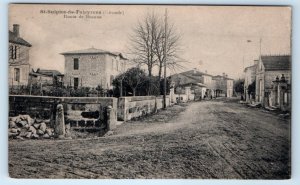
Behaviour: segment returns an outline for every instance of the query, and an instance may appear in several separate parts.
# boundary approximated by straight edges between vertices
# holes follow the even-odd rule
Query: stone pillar
[[[106,110],[107,114],[107,131],[110,131],[116,128],[116,120],[114,111],[112,107],[113,106],[109,106],[106,108],[107,112]]]
[[[65,126],[64,113],[63,106],[62,104],[58,104],[56,110],[55,126],[54,129],[55,135],[59,138],[64,138],[65,136]]]
[[[171,89],[170,87],[170,95],[171,103],[174,103],[176,100],[173,86]]]
[[[185,87],[185,93],[187,97],[187,101],[191,100],[190,99],[190,96],[191,92],[190,91],[191,87]]]

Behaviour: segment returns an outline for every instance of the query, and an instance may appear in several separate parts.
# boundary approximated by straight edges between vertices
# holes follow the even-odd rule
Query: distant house
[[[61,53],[65,58],[65,62],[64,85],[69,86],[76,88],[81,87],[94,87],[100,86],[105,89],[112,89],[112,82],[115,77],[119,74],[125,71],[126,67],[126,59],[121,53],[117,53],[103,50],[94,48],[90,48],[88,49],[72,51]]]
[[[206,90],[206,85],[200,82],[201,81],[197,78],[192,76],[190,76],[184,73],[178,73],[180,74],[175,74],[171,76],[172,86],[170,94],[172,103],[173,102],[177,102],[179,101],[184,102],[197,99],[201,99],[204,97]]]
[[[214,97],[216,96],[215,91],[215,87],[214,89],[215,84],[213,80],[212,79],[213,76],[207,73],[207,71],[203,72],[196,70],[198,69],[194,69],[181,73],[182,74],[187,75],[193,78],[197,79],[198,83],[204,84],[206,89],[202,88],[203,92],[201,92],[201,94],[202,98],[207,97]]]
[[[13,31],[9,31],[9,86],[27,85],[28,83],[29,74],[30,70],[29,55],[29,51],[32,45],[25,40],[21,37],[20,36],[20,27],[18,24],[14,24],[13,27]]]
[[[213,98],[220,96],[232,97],[233,91],[233,79],[228,78],[228,77],[224,72],[223,76],[217,75],[219,76],[213,76],[205,72],[198,71],[197,69],[193,69],[193,70],[186,71],[181,73],[175,74],[171,76],[171,80],[175,87],[175,94],[187,94],[188,97],[193,97],[196,101],[197,99],[210,98],[208,99]],[[190,101],[192,99],[186,98]],[[180,91],[177,90],[180,89]]]
[[[36,71],[32,70],[29,74],[30,80],[30,84],[41,84],[44,86],[54,86],[52,85],[58,86],[62,86],[63,84],[63,76],[65,76],[58,71],[56,70],[49,70],[37,69]]]
[[[250,85],[255,82],[256,76],[256,70],[257,64],[254,64],[254,65],[247,67],[244,69],[245,76],[244,87],[244,96],[246,101],[248,102],[252,99],[254,98],[255,100],[255,97],[252,97],[252,95],[248,93],[251,89]]]
[[[291,59],[290,55],[280,55],[278,56],[261,56],[258,62],[256,70],[256,101],[261,103],[265,106],[279,106],[281,102],[289,106],[290,102],[290,90],[291,78]],[[283,88],[277,85],[284,81],[285,89],[281,89]]]
[[[222,96],[227,97],[232,97],[233,95],[233,79],[229,78],[227,74],[223,73],[222,77],[221,75],[214,76],[213,75],[212,80],[214,80],[214,86],[216,93],[216,97]]]

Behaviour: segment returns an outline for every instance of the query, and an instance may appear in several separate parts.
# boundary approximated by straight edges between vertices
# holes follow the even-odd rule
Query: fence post
[[[56,113],[55,124],[55,128],[54,126],[55,130],[53,131],[55,131],[55,135],[59,138],[64,138],[65,136],[65,128],[64,113],[63,106],[62,104],[58,104],[56,108]]]
[[[116,128],[116,120],[114,111],[112,107],[113,106],[107,106],[106,111],[107,109],[106,113],[107,111],[107,131],[110,131]]]

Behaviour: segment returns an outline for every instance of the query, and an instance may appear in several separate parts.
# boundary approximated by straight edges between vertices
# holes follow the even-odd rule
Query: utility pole
[[[166,48],[167,44],[166,46],[167,38],[167,9],[165,9],[165,31],[164,35],[165,33],[164,38],[165,38],[164,47],[164,87],[163,102],[163,108],[166,109],[166,97],[167,89],[166,85],[167,87],[166,72],[166,63],[167,59]]]
[[[260,56],[258,57],[261,57],[262,51],[261,53],[262,45],[262,38],[260,38],[260,49],[259,53],[260,51]]]

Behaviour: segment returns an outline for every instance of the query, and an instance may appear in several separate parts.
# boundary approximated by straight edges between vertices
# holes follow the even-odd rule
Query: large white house
[[[126,69],[126,58],[120,53],[111,52],[99,49],[93,48],[88,49],[72,51],[61,53],[65,58],[65,63],[64,86],[70,86],[75,88],[82,87],[95,87],[100,86],[105,89],[112,89],[112,81],[118,74],[123,73]]]

